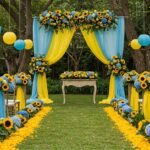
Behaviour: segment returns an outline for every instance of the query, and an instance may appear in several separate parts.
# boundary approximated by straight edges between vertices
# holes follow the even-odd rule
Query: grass
[[[96,104],[94,105],[92,102],[92,95],[67,95],[67,101],[65,105],[62,104],[62,95],[52,95],[50,97],[55,100],[53,106],[53,112],[50,112],[46,118],[42,122],[40,128],[36,130],[35,134],[31,137],[28,138],[22,143],[17,147],[21,150],[132,150],[130,143],[124,139],[123,135],[115,128],[113,122],[108,118],[103,110],[103,106]],[[97,97],[97,101],[103,97]]]

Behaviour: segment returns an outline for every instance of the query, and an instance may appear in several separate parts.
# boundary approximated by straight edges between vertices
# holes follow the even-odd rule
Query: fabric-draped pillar
[[[65,53],[67,49],[74,34],[75,30],[76,29],[70,29],[58,30],[58,32],[55,31],[54,28],[50,27],[46,28],[43,26],[41,26],[39,22],[37,17],[34,18],[33,27],[33,32],[34,50],[34,56],[37,57],[43,57],[48,61],[49,65],[51,65],[55,63],[62,58],[62,57]],[[29,103],[37,99],[41,99],[42,100],[46,103],[50,103],[53,101],[48,98],[47,80],[46,77],[46,72],[43,73],[34,73],[34,77],[33,81],[32,92],[31,98],[26,102]]]
[[[108,63],[112,61],[112,57],[115,56],[119,56],[117,57],[122,58],[123,54],[124,44],[124,19],[123,17],[119,17],[118,20],[118,24],[116,28],[117,29],[111,29],[103,31],[101,30],[96,30],[92,32],[85,30],[82,28],[81,27],[81,31],[85,39],[87,44],[95,56],[101,61],[105,64],[110,64]],[[121,97],[125,97],[124,90],[124,88],[121,80],[121,76],[117,76],[112,74],[110,78],[109,94],[107,99],[102,101],[104,103],[110,103],[111,99],[115,98],[115,97],[119,98]]]

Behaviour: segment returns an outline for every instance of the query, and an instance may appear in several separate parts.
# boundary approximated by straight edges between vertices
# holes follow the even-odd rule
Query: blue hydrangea
[[[132,112],[132,108],[128,105],[127,104],[122,107],[122,110],[124,113],[128,113]]]
[[[21,127],[21,119],[20,118],[16,116],[12,116],[11,118],[13,122],[15,125],[15,126],[20,127]]]
[[[29,119],[29,115],[27,111],[23,110],[19,111],[18,114],[20,114],[26,118]]]
[[[145,134],[148,136],[150,136],[150,124],[148,124],[145,129]]]

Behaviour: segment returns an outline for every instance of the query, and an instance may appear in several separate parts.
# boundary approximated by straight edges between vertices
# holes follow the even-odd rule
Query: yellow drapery
[[[143,110],[145,119],[149,119],[150,121],[150,91],[148,90],[147,89],[144,93],[143,102]]]
[[[139,98],[139,94],[133,86],[131,88],[131,93],[130,102],[130,106],[131,106],[133,111],[138,111],[139,110],[138,103]]]
[[[80,28],[84,38],[88,46],[94,55],[102,62],[103,62],[103,63],[108,65],[110,61],[108,60],[107,59],[103,54],[102,50],[97,41],[95,36],[94,32],[92,32],[85,30],[82,28]],[[111,75],[110,80],[109,89],[109,93],[108,98],[104,100],[99,102],[100,103],[102,103],[109,104],[112,98],[113,99],[115,96],[115,79],[114,75]]]
[[[100,48],[98,43],[94,34],[94,32],[88,32],[88,31],[81,28],[80,28],[86,42],[88,46],[94,55],[101,61],[105,64],[109,64],[109,60],[107,60],[107,59],[103,54],[101,48]]]
[[[20,102],[20,109],[21,109],[25,108],[25,103],[26,105],[25,98],[25,94],[22,86],[18,86],[17,89],[16,96],[16,100],[19,100]]]
[[[58,32],[54,32],[54,33],[49,49],[45,58],[48,62],[50,66],[51,65],[55,63],[59,60],[60,60],[67,50],[67,48],[68,48],[75,31],[75,28],[71,28],[73,29],[64,29],[63,31],[59,30]],[[49,99],[48,94],[47,86],[46,73],[42,73],[44,74],[39,74],[38,77],[38,98],[43,100],[45,104],[46,103],[52,103],[52,100]]]

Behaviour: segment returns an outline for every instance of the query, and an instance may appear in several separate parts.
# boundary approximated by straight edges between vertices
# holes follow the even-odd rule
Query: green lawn
[[[36,130],[35,134],[32,138],[28,138],[21,144],[17,147],[21,150],[131,150],[132,148],[129,142],[125,141],[124,137],[122,135],[117,129],[113,127],[112,121],[108,118],[103,110],[103,106],[96,104],[95,106],[92,102],[92,95],[67,95],[67,102],[64,106],[62,103],[62,95],[52,95],[50,96],[54,101],[53,108],[53,112],[50,112],[46,118],[42,122],[40,128]],[[97,101],[103,98],[98,96]]]

